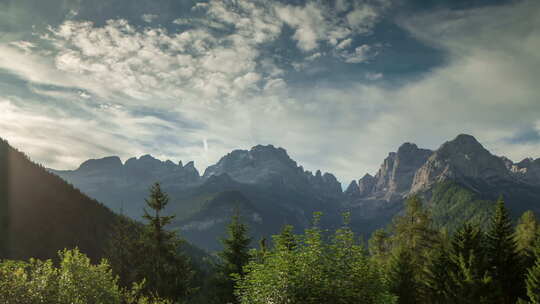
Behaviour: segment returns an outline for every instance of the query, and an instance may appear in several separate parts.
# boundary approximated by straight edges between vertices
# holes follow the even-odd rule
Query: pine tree
[[[490,296],[491,292],[489,290],[491,279],[488,274],[488,268],[485,251],[483,247],[484,239],[484,235],[479,227],[468,224],[464,224],[456,233],[453,238],[451,246],[452,248],[450,256],[451,264],[449,268],[452,285],[450,289],[451,297],[455,303],[490,303]]]
[[[132,286],[132,284],[136,282],[136,270],[133,266],[133,261],[139,259],[140,252],[137,243],[137,239],[141,232],[141,227],[134,222],[133,220],[122,215],[120,215],[116,220],[112,227],[112,231],[105,249],[105,256],[110,263],[114,274],[118,276],[120,286],[127,288]]]
[[[452,266],[448,250],[442,243],[437,246],[429,253],[422,281],[423,285],[423,293],[422,297],[425,303],[438,304],[450,304],[454,303],[451,299],[450,295],[453,289],[453,287],[450,273]]]
[[[144,210],[145,213],[143,217],[148,221],[139,244],[142,253],[140,262],[141,264],[140,271],[138,275],[140,279],[146,279],[145,290],[149,293],[156,293],[160,296],[176,300],[181,300],[190,294],[193,290],[191,284],[194,274],[191,268],[188,258],[180,252],[181,246],[183,242],[177,237],[176,233],[166,230],[165,226],[171,222],[174,216],[163,216],[162,212],[167,205],[169,200],[168,196],[162,191],[159,183],[155,183],[150,190],[150,195],[146,202],[151,211]]]
[[[240,278],[244,276],[244,271],[243,267],[248,263],[250,258],[249,247],[251,240],[248,236],[248,229],[246,225],[240,221],[240,217],[237,211],[237,213],[233,215],[232,220],[227,229],[228,237],[222,240],[224,248],[219,254],[221,261],[217,268],[216,293],[220,303],[239,303],[234,294],[235,277]]]
[[[417,304],[420,297],[419,290],[419,284],[417,280],[417,274],[418,270],[413,262],[413,256],[409,248],[401,247],[395,249],[395,251],[390,259],[388,274],[388,278],[390,286],[390,292],[398,297],[398,304]]]
[[[284,225],[281,230],[280,234],[276,236],[275,235],[274,241],[276,245],[278,248],[282,248],[287,250],[290,251],[294,250],[297,245],[296,239],[294,233],[293,234],[294,228],[292,225]]]
[[[504,205],[504,201],[501,196],[496,204],[495,212],[491,219],[490,225],[486,240],[487,259],[490,266],[489,273],[493,281],[493,292],[497,292],[497,300],[493,303],[508,304],[514,304],[520,296],[524,295],[524,280],[523,276],[524,272],[520,268],[520,262],[511,222],[508,212]]]
[[[389,233],[383,229],[377,229],[372,235],[368,243],[369,247],[369,251],[373,259],[374,260],[382,265],[386,264],[390,251],[390,245],[391,245]]]
[[[409,198],[406,202],[406,209],[404,215],[395,217],[393,223],[393,231],[394,229],[393,241],[396,246],[404,246],[412,249],[415,254],[414,258],[418,258],[428,250],[433,247],[436,243],[438,232],[433,228],[431,216],[428,210],[423,208],[421,198],[415,195]]]

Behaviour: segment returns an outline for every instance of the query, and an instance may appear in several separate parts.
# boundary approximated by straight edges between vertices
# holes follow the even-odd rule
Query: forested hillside
[[[32,162],[22,153],[9,146],[6,141],[0,139],[0,198],[2,253],[2,257],[25,259],[32,257],[41,259],[56,257],[57,251],[66,248],[78,247],[89,256],[94,259],[102,257],[104,245],[110,232],[110,227],[116,217],[108,208],[83,194],[78,190],[55,175],[50,173],[41,166]]]

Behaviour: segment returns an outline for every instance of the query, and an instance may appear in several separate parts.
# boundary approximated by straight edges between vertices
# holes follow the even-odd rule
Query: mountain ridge
[[[168,212],[179,215],[174,226],[195,237],[190,241],[214,250],[219,248],[209,244],[216,238],[209,232],[224,229],[225,221],[217,214],[201,207],[209,204],[216,197],[234,197],[229,193],[238,193],[259,213],[260,219],[255,234],[259,237],[277,232],[282,224],[293,224],[300,230],[309,226],[313,211],[324,211],[327,225],[338,226],[343,212],[350,212],[353,228],[366,233],[385,225],[395,214],[401,212],[404,200],[411,195],[420,195],[438,211],[437,218],[446,219],[448,210],[437,205],[451,206],[455,202],[455,208],[464,208],[472,212],[484,212],[496,195],[505,195],[513,202],[516,211],[527,207],[539,211],[540,207],[533,203],[540,195],[540,160],[528,159],[515,163],[507,158],[493,155],[471,135],[461,134],[434,150],[420,148],[414,143],[404,143],[395,151],[388,154],[375,175],[366,174],[360,179],[351,181],[346,189],[342,189],[341,184],[333,174],[318,170],[313,173],[306,170],[289,156],[285,149],[271,145],[257,145],[248,150],[235,150],[225,155],[216,164],[209,166],[201,176],[191,161],[185,165],[155,159],[149,155],[132,158],[119,167],[119,159],[112,157],[90,161],[73,171],[52,171],[72,182],[86,193],[98,198],[105,193],[120,193],[120,195],[99,198],[109,205],[114,205],[109,199],[129,201],[129,215],[135,217],[142,211],[146,187],[157,180],[170,195],[172,200]],[[185,227],[196,227],[196,218],[217,226],[208,227],[208,231],[191,231]],[[456,201],[467,196],[474,202],[480,202],[481,208],[470,208],[462,201]],[[110,168],[99,171],[100,166],[110,162]],[[88,166],[94,164],[97,170],[89,170]],[[438,187],[449,181],[451,186]],[[227,206],[220,202],[221,211]],[[484,216],[474,215],[478,219]]]

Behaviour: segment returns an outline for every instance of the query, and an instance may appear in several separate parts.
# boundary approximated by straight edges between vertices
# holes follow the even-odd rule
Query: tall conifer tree
[[[142,254],[139,261],[141,263],[139,279],[146,279],[146,283],[145,288],[148,293],[156,293],[160,296],[176,300],[181,300],[188,296],[193,290],[191,284],[194,274],[191,268],[188,258],[180,252],[182,241],[177,237],[176,233],[166,230],[165,226],[171,222],[174,216],[164,216],[162,214],[169,201],[167,194],[162,191],[159,183],[155,183],[150,190],[150,195],[146,202],[150,210],[145,209],[144,217],[147,221],[140,244]]]
[[[490,226],[487,234],[486,241],[487,259],[490,266],[489,272],[493,282],[493,292],[498,293],[496,303],[505,304],[512,304],[516,303],[517,299],[524,294],[524,283],[523,272],[520,268],[520,262],[518,254],[511,221],[507,210],[505,207],[503,198],[501,196],[496,204],[495,212],[491,219]]]
[[[227,238],[223,239],[222,242],[225,249],[218,254],[221,260],[217,267],[216,296],[221,303],[239,303],[234,294],[234,289],[235,281],[234,276],[243,277],[244,273],[243,267],[248,263],[250,258],[249,249],[251,239],[248,235],[248,227],[240,221],[240,216],[237,211],[233,216],[227,230],[228,234]]]
[[[418,270],[413,261],[411,250],[408,248],[401,247],[396,249],[390,260],[388,268],[388,278],[390,286],[390,292],[398,297],[398,304],[417,304],[421,294],[419,293],[420,287],[417,278],[417,274]]]

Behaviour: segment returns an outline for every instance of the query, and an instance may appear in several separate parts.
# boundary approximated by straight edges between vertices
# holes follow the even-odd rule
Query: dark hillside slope
[[[48,172],[41,166],[32,162],[22,153],[9,146],[7,142],[0,139],[0,209],[1,257],[6,258],[25,259],[30,257],[43,258],[54,258],[58,249],[78,247],[92,258],[96,259],[100,257],[115,215],[106,207],[94,200],[89,198],[54,174]]]

